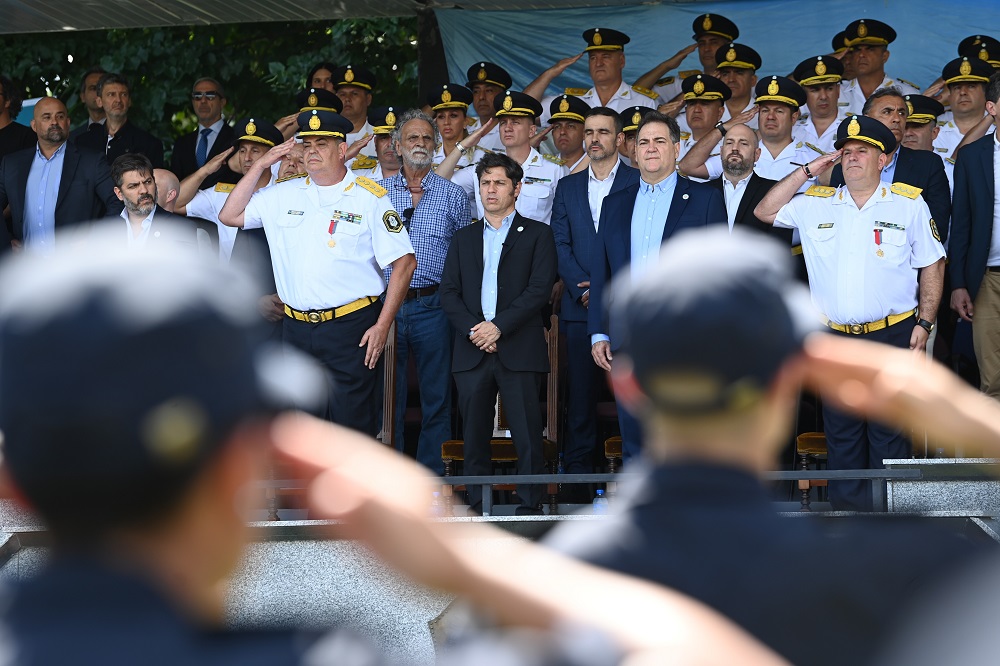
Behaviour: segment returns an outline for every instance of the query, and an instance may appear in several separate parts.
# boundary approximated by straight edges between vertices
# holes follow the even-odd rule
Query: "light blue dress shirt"
[[[52,250],[54,245],[55,211],[67,144],[63,143],[50,158],[45,158],[37,144],[35,155],[31,165],[26,185],[23,236],[24,246],[29,249],[38,250]]]
[[[485,321],[492,321],[496,314],[498,285],[497,280],[499,264],[503,245],[510,231],[516,210],[503,219],[499,229],[494,229],[484,217],[483,246],[483,257],[484,261],[483,280],[481,294],[481,304]]]
[[[899,151],[898,148],[894,153],[890,161],[882,171],[880,176],[881,180],[891,183],[894,181],[894,172],[898,161]]]

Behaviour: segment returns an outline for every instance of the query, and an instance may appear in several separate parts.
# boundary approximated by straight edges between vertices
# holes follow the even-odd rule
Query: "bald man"
[[[10,219],[5,229],[2,245],[51,251],[57,230],[122,212],[122,204],[115,195],[108,164],[103,154],[67,143],[70,122],[65,105],[58,98],[42,98],[35,106],[31,126],[38,138],[37,145],[8,154],[0,164],[0,210],[10,205]]]

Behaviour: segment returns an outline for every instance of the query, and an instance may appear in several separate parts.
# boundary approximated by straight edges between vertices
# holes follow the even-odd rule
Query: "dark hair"
[[[867,115],[870,110],[874,105],[877,100],[886,97],[896,97],[905,100],[905,97],[903,93],[898,87],[892,86],[886,86],[888,87],[879,88],[868,97],[865,102],[862,109],[862,115]]]
[[[226,96],[224,86],[217,80],[211,77],[201,77],[196,80],[192,85],[192,91],[194,87],[201,83],[206,82],[212,83],[217,89],[218,94],[223,98],[227,97]]]
[[[337,68],[334,64],[327,62],[320,62],[313,66],[309,71],[306,78],[305,87],[308,88],[312,87],[312,80],[316,72],[322,69],[328,70],[332,75]]]
[[[23,102],[23,94],[19,87],[6,75],[0,74],[0,86],[5,97],[10,103],[10,116],[12,120],[16,118],[21,110]]]
[[[151,162],[148,157],[141,153],[126,153],[115,159],[111,166],[111,174],[113,182],[116,187],[120,188],[123,182],[123,177],[126,172],[136,171],[143,175],[153,175],[153,167]]]
[[[674,118],[656,111],[652,111],[644,116],[640,121],[637,127],[637,136],[641,129],[645,126],[652,123],[661,123],[667,125],[671,142],[676,143],[680,141],[680,131],[678,123]]]
[[[600,116],[609,117],[614,120],[615,132],[617,134],[623,133],[624,123],[619,113],[607,107],[601,106],[593,107],[586,113],[585,118],[589,118],[595,116]]]
[[[79,89],[79,94],[82,95],[86,89],[86,82],[89,77],[94,74],[100,74],[102,75],[108,73],[101,66],[92,66],[85,71],[81,79]]]
[[[990,77],[986,92],[986,100],[995,103],[1000,103],[1000,73],[995,73]]]
[[[523,179],[523,171],[522,166],[505,154],[489,152],[481,158],[476,167],[476,172],[477,180],[480,179],[485,171],[491,168],[500,167],[504,169],[506,175],[515,185]]]
[[[130,93],[130,85],[126,77],[123,75],[115,73],[105,73],[99,80],[97,86],[97,92],[99,96],[102,95],[104,86],[110,84],[114,84],[123,85]]]

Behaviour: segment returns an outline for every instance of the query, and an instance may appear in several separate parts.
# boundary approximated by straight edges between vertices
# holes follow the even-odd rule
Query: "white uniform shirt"
[[[612,95],[607,104],[602,104],[600,97],[594,87],[590,88],[583,95],[576,95],[591,107],[605,106],[619,112],[635,106],[654,108],[658,107],[656,101],[648,96],[635,91],[628,84],[623,81],[616,92]],[[560,96],[547,96],[542,100],[543,112],[540,124],[544,127],[549,124],[551,102]]]
[[[941,154],[946,158],[951,157],[953,153],[964,136],[954,122],[951,110],[947,112],[938,118],[938,122],[939,132],[933,143],[934,151]]]
[[[521,164],[524,174],[520,192],[516,201],[515,208],[523,217],[550,224],[552,207],[556,185],[563,175],[563,166],[545,159],[536,149],[532,148],[525,162]],[[461,186],[470,198],[470,205],[474,204],[477,217],[482,220],[484,213],[475,168],[468,167],[454,173],[452,181]]]
[[[469,154],[461,154],[455,169],[460,169],[472,166],[478,161],[486,151],[478,144],[474,148],[474,159],[470,159]],[[440,165],[446,158],[442,144],[438,144],[432,157],[432,163],[434,168]]]
[[[224,263],[228,263],[231,257],[238,229],[222,224],[219,220],[219,214],[234,186],[227,184],[219,183],[212,189],[200,190],[185,208],[188,217],[196,217],[215,222],[219,232],[219,258]],[[266,188],[274,184],[275,179],[273,172]]]
[[[373,128],[367,120],[361,130],[357,132],[348,133],[346,136],[346,142],[348,147],[354,143],[374,133]],[[372,157],[376,157],[375,143],[373,138],[362,150],[360,154]]]
[[[308,177],[288,181],[260,190],[253,195],[244,214],[245,229],[264,228],[269,244],[277,292],[283,302],[298,310],[323,310],[341,306],[365,296],[379,296],[386,288],[382,270],[395,260],[414,251],[399,215],[393,209],[388,196],[376,196],[359,184],[350,170],[339,184],[321,188]]]
[[[918,269],[934,264],[946,255],[942,244],[935,239],[930,226],[931,213],[921,196],[912,199],[892,192],[892,184],[882,181],[875,192],[859,211],[845,185],[841,187],[830,197],[798,195],[780,209],[774,222],[775,226],[800,230],[802,245],[813,301],[817,308],[833,322],[840,324],[864,324],[911,311],[918,305]]]
[[[503,151],[503,146],[500,138],[499,129],[499,124],[497,124],[480,140],[477,146],[489,151]],[[473,133],[481,127],[480,119],[476,116],[475,122],[468,127],[469,134]]]
[[[842,113],[849,112],[855,114],[861,114],[866,98],[858,81],[854,79],[849,81],[842,81],[840,95],[838,104]],[[920,90],[910,84],[899,79],[893,79],[887,75],[875,90],[891,86],[900,90],[902,95],[919,94]]]
[[[720,138],[719,142],[712,150],[709,157],[705,163],[705,165],[709,172],[709,178],[705,179],[686,176],[691,180],[703,182],[717,177],[723,173],[721,158],[722,139]],[[681,134],[680,147],[677,158],[677,164],[682,159],[697,142],[693,137],[690,132],[682,131]]]
[[[381,164],[377,163],[374,167],[362,169],[349,169],[354,173],[355,178],[363,176],[375,181],[381,180],[385,177],[383,174]]]
[[[804,147],[808,148],[807,144],[814,146],[820,150],[811,150],[812,156],[809,160],[834,151],[837,129],[846,115],[842,110],[836,118],[821,136],[817,133],[816,127],[811,118],[802,118],[793,125],[792,132],[792,140],[799,147]]]
[[[759,176],[779,181],[797,168],[793,163],[805,164],[815,158],[815,152],[804,146],[798,147],[794,140],[783,148],[777,157],[773,157],[767,147],[762,142],[760,146],[761,154],[753,169]],[[807,185],[802,188],[807,189]]]

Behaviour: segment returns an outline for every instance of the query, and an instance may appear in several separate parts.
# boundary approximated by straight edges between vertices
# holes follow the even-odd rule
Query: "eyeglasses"
[[[191,95],[191,99],[194,101],[201,101],[202,99],[206,99],[210,101],[213,101],[219,97],[220,97],[219,93],[215,91],[210,91],[206,92],[193,92]]]

